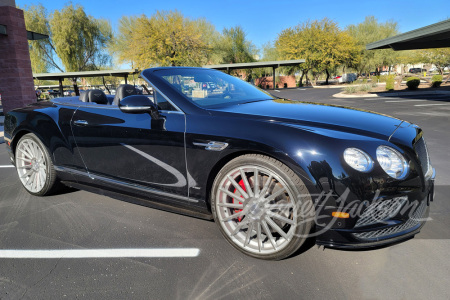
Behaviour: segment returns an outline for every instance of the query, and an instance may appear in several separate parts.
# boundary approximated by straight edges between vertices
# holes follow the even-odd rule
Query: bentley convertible
[[[56,192],[62,184],[157,208],[214,220],[229,243],[244,253],[257,258],[277,260],[292,256],[308,238],[319,245],[342,248],[366,248],[383,246],[412,238],[424,225],[433,196],[435,172],[431,165],[422,131],[418,126],[389,116],[346,107],[280,99],[241,80],[219,71],[203,68],[170,67],[146,69],[141,73],[142,89],[131,85],[119,85],[115,96],[107,96],[100,90],[88,90],[79,97],[56,98],[49,102],[41,102],[8,112],[5,121],[5,138],[11,160],[25,189],[33,195],[44,196]]]

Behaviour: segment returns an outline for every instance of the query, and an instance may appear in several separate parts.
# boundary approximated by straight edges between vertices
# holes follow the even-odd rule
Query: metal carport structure
[[[275,89],[275,81],[276,69],[282,66],[293,66],[305,63],[305,59],[301,59],[297,60],[293,60],[273,61],[265,61],[246,63],[218,64],[220,65],[204,65],[203,68],[208,68],[227,71],[228,74],[231,70],[242,69],[265,68],[269,67],[272,68],[273,85],[273,89]]]
[[[125,79],[125,83],[127,83],[127,79],[129,75],[137,74],[140,72],[136,69],[129,69],[127,70],[110,70],[90,71],[76,72],[54,73],[33,73],[33,79],[40,80],[59,80],[59,90],[61,95],[63,95],[63,83],[62,83],[65,78],[69,78],[75,81],[74,88],[75,92],[78,97],[79,91],[76,82],[77,78],[98,77],[102,77],[104,82],[104,76],[109,76],[122,77]]]
[[[420,28],[392,37],[365,45],[367,50],[384,49],[388,49],[390,48],[396,51],[401,50],[426,49],[435,48],[441,48],[450,47],[450,19]]]

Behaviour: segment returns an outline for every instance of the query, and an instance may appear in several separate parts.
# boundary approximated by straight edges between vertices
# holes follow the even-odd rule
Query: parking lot
[[[48,250],[46,259],[31,255],[23,258],[0,258],[0,299],[51,299],[56,298],[137,299],[241,299],[281,298],[292,299],[312,298],[317,299],[377,299],[390,298],[413,299],[450,299],[450,262],[448,255],[450,248],[450,203],[448,199],[450,178],[450,95],[426,95],[418,96],[339,99],[331,96],[340,90],[304,88],[275,91],[275,95],[292,99],[348,106],[376,111],[415,123],[423,128],[433,165],[437,170],[436,196],[431,208],[430,220],[416,238],[394,246],[370,251],[345,251],[319,248],[308,242],[299,255],[278,262],[258,260],[241,254],[226,242],[213,222],[144,207],[83,191],[74,191],[59,195],[42,198],[32,196],[23,189],[15,171],[10,165],[4,145],[0,145],[0,251],[5,250]],[[94,251],[92,255],[76,257],[74,250],[109,249],[114,257],[103,257]],[[149,255],[134,257],[123,249],[140,249]],[[52,259],[51,252],[57,250],[70,250],[64,258],[57,251]]]

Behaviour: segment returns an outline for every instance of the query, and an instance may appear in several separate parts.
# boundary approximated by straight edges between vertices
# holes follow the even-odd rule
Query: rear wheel
[[[47,195],[54,191],[58,185],[55,171],[50,157],[46,148],[35,134],[29,133],[22,137],[17,144],[15,152],[15,162],[20,181],[28,192],[34,195],[41,196]]]
[[[226,164],[216,177],[213,186],[211,197],[211,207],[215,220],[224,236],[235,248],[248,255],[259,258],[273,260],[278,260],[289,256],[296,252],[306,239],[314,220],[314,211],[310,195],[303,181],[289,168],[277,160],[263,155],[250,154],[239,157]]]

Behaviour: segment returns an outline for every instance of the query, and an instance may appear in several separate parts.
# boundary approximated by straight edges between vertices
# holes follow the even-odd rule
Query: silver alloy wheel
[[[25,188],[32,193],[39,193],[44,188],[47,178],[47,165],[43,151],[37,142],[29,138],[20,141],[17,146],[16,155],[16,168],[20,179]]]
[[[297,227],[297,208],[293,192],[282,178],[272,171],[263,167],[250,165],[246,165],[234,169],[227,173],[221,181],[216,194],[215,207],[220,225],[231,240],[238,246],[247,251],[260,254],[273,254],[285,248],[293,238]]]

